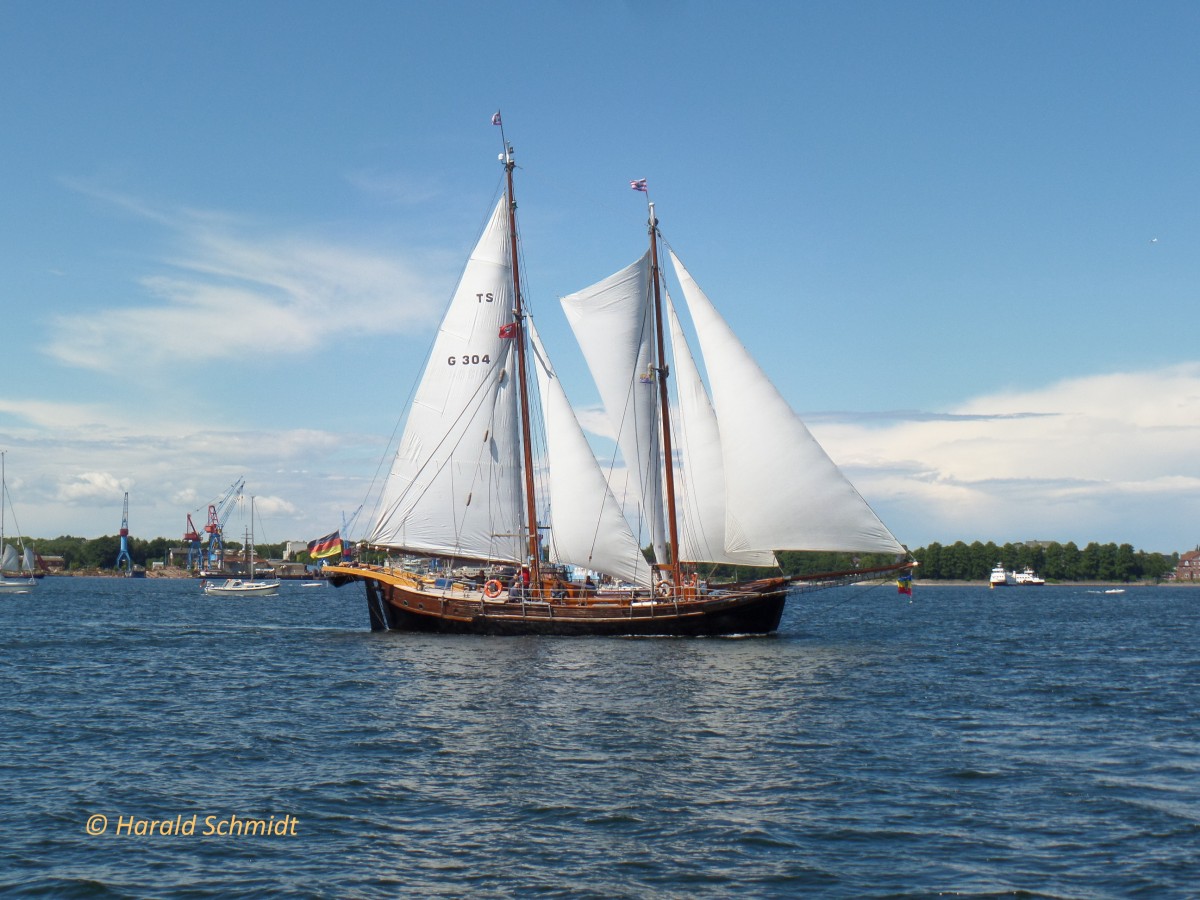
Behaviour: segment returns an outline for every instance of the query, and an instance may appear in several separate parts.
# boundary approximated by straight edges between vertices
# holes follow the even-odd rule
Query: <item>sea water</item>
[[[0,597],[0,798],[0,892],[7,896],[138,897],[921,897],[935,896],[1190,897],[1200,894],[1200,589],[1135,587],[1117,595],[1082,587],[919,587],[910,601],[890,586],[845,588],[793,597],[776,636],[726,639],[489,638],[370,633],[362,586],[308,588],[285,582],[277,598],[209,598],[188,581],[46,578],[29,594]]]

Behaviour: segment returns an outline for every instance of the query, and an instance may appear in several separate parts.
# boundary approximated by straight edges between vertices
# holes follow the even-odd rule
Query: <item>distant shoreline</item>
[[[1192,582],[1178,582],[1171,579],[1158,582],[1141,581],[1135,582],[1092,581],[1064,581],[1046,582],[1045,587],[1067,586],[1072,587],[1115,587],[1126,588],[1149,587],[1174,587],[1185,588],[1200,587],[1200,581]],[[913,579],[914,587],[965,586],[991,587],[987,580],[925,580]],[[1004,590],[1035,589],[1044,585],[1017,585],[1003,585]]]
[[[85,570],[46,572],[43,577],[52,578],[94,577],[99,578],[142,580],[148,579],[155,580],[165,579],[182,580],[215,580],[240,576],[228,574],[217,574],[206,576],[191,574],[181,569],[176,568],[166,571],[148,571],[133,577],[115,570],[99,570],[93,569]],[[287,581],[300,581],[319,580],[321,576],[306,573],[302,576],[271,575],[272,578]]]
[[[1157,587],[1200,588],[1200,582],[1181,582],[1164,580],[1159,582],[1065,581],[1047,582],[1044,586],[1124,588]],[[913,579],[913,587],[991,587],[987,580],[933,580]],[[80,571],[46,573],[46,577],[79,577],[126,578],[125,574],[110,570],[84,570]],[[203,576],[188,573],[183,569],[173,568],[166,571],[147,571],[143,577],[150,579],[202,580]],[[320,576],[311,574],[295,577],[271,576],[282,580],[297,581],[319,580]],[[1023,588],[1037,588],[1043,585],[1004,585],[1004,590],[1019,590]],[[208,576],[218,578],[227,576]]]

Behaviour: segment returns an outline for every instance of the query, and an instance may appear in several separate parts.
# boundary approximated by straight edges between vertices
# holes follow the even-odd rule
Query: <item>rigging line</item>
[[[485,388],[494,387],[495,378],[482,378],[480,383],[454,419],[453,426],[458,426],[469,413],[472,417],[484,400]],[[454,427],[445,430],[445,434],[426,456],[424,461],[413,475],[410,484],[416,484],[418,479],[430,466],[436,453],[450,440]],[[401,503],[408,495],[407,490],[400,494],[386,511],[388,516],[395,512]],[[415,497],[418,502],[432,486],[432,478]],[[505,371],[509,350],[505,347],[502,351],[506,356],[505,366],[499,366],[498,371]],[[447,464],[451,461],[448,456],[443,464]],[[456,439],[460,441],[465,437],[461,435]],[[439,467],[435,472],[435,476],[441,471]]]
[[[649,412],[650,421],[644,425],[639,418],[638,391],[645,384],[642,379],[646,373],[641,370],[631,372],[618,433],[618,438],[631,419],[635,441],[644,453],[644,457],[635,461],[625,460],[627,468],[636,474],[640,512],[653,547],[656,543],[667,544],[664,502],[661,469],[664,457],[659,425],[662,415],[656,390]],[[658,360],[653,337],[653,303],[645,303],[641,323],[642,345],[651,347],[648,365],[655,373],[655,385],[662,374],[658,369],[664,365],[665,360]],[[642,426],[648,429],[649,444],[643,447],[638,439]],[[655,561],[661,563],[666,559],[658,559],[658,549],[655,545]]]
[[[627,460],[620,446],[620,437],[629,422],[636,438],[638,431],[637,409],[635,399],[640,380],[639,371],[633,371],[631,376],[617,428],[612,453],[608,455],[606,480],[611,487],[616,466],[617,455],[620,454],[625,464],[626,478],[618,501],[623,515],[627,518],[626,507],[631,490],[630,479],[636,475],[636,507],[638,514],[637,542],[640,549],[642,536],[649,536],[652,547],[655,539],[651,502],[643,488],[657,464],[648,453],[644,470],[641,460]],[[659,442],[652,437],[652,445],[657,452],[653,456],[658,457]],[[649,319],[643,317],[643,332]],[[595,534],[599,533],[600,523],[598,519]],[[601,406],[607,410],[601,397]]]
[[[676,407],[671,419],[672,432],[679,457],[676,474],[684,501],[684,511],[689,509],[694,513],[681,515],[681,525],[695,548],[711,558],[716,556],[704,522],[696,513],[699,509],[701,492],[690,471],[683,465],[684,458],[692,455],[689,449],[692,445],[688,427],[688,416],[681,401],[681,381],[677,378],[675,384]],[[674,336],[670,343],[672,350],[672,360],[678,370],[678,356],[675,352]],[[667,291],[668,309],[675,311]],[[679,339],[686,345],[684,335],[680,334]],[[673,321],[679,325],[677,313]],[[686,560],[690,562],[700,562],[700,560]]]
[[[839,601],[816,609],[812,609],[809,615],[798,619],[796,623],[801,624],[809,623],[818,614],[825,614],[863,596],[863,591],[856,592],[847,592],[847,596]],[[894,584],[896,580],[880,580],[868,586],[865,592],[869,593],[877,590],[882,587]],[[832,587],[853,587],[854,583],[843,585],[835,585]]]
[[[510,373],[504,378],[497,381],[495,398],[491,410],[486,438],[482,443],[476,460],[471,490],[472,497],[477,485],[481,486],[484,494],[489,532],[489,559],[499,559],[498,540],[501,534],[510,530],[511,524],[500,520],[505,507],[502,498],[505,492],[505,466],[491,472],[496,477],[483,477],[488,466],[485,458],[491,458],[491,448],[500,432],[498,423],[502,418],[499,411],[503,408],[499,393],[507,387],[516,391],[515,376]],[[512,479],[512,495],[519,509],[523,486],[519,484],[519,467],[511,467],[512,471],[507,477]],[[508,360],[515,366],[515,354],[509,351]],[[511,424],[516,428],[516,421]]]
[[[594,559],[604,521],[604,513],[609,495],[618,503],[622,517],[626,519],[624,502],[618,498],[610,480],[615,462],[615,452],[609,462],[607,471],[601,468],[598,459],[595,463],[604,480],[605,490],[599,493],[595,499],[597,510],[593,518],[593,530],[588,548],[589,568],[593,568],[589,563]],[[539,342],[532,347],[535,362],[549,382],[557,382],[558,388],[566,402],[567,414],[574,418],[575,424],[582,431],[576,412],[557,373],[549,359],[549,353]],[[554,545],[554,509],[549,504],[549,484],[543,484],[543,496],[547,499],[546,520],[550,528],[550,542]],[[645,564],[638,541],[634,563],[635,571]],[[545,441],[545,421],[542,402],[534,406],[541,418],[543,428],[541,436]],[[539,475],[543,480],[548,479],[548,469],[544,465],[539,468]],[[544,459],[548,459],[548,446],[542,448],[546,453]],[[538,385],[539,399],[543,398]],[[621,496],[627,496],[628,487]]]

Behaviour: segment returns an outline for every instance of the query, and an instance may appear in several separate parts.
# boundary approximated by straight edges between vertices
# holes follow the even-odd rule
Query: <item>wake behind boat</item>
[[[625,466],[622,478],[606,478],[563,390],[522,294],[513,184],[514,156],[502,133],[505,188],[454,292],[422,377],[368,537],[358,547],[360,561],[324,567],[332,584],[365,583],[372,628],[455,633],[590,635],[709,635],[770,633],[778,627],[790,587],[799,579],[780,575],[776,549],[887,553],[895,562],[878,568],[816,575],[811,584],[844,584],[911,568],[906,552],[826,454],[717,312],[672,250],[670,257],[691,316],[712,391],[710,400],[663,279],[655,205],[649,202],[649,248],[638,261],[595,285],[561,300],[607,413]],[[699,566],[774,567],[758,579],[725,584],[700,580]],[[479,569],[474,577],[439,575],[427,562],[436,557]],[[545,457],[534,458],[533,419],[540,413]],[[668,376],[677,378],[674,403],[668,392]],[[636,530],[625,515],[626,507],[635,509]],[[641,549],[648,541],[653,562]]]

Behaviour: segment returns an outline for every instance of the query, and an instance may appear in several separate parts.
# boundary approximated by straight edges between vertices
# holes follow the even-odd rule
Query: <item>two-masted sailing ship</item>
[[[522,293],[513,186],[514,155],[502,132],[505,188],[467,264],[442,323],[410,408],[404,432],[358,560],[325,567],[332,584],[365,583],[372,628],[451,633],[587,635],[700,635],[765,634],[776,630],[795,579],[783,576],[774,553],[794,549],[892,554],[886,567],[828,574],[830,585],[910,567],[903,547],[825,453],[671,251],[669,255],[686,301],[711,393],[706,388],[661,274],[659,225],[649,202],[649,247],[640,259],[610,277],[561,301],[607,412],[624,466],[601,466],[567,398]],[[720,584],[705,574],[721,565],[765,567],[763,577]]]

